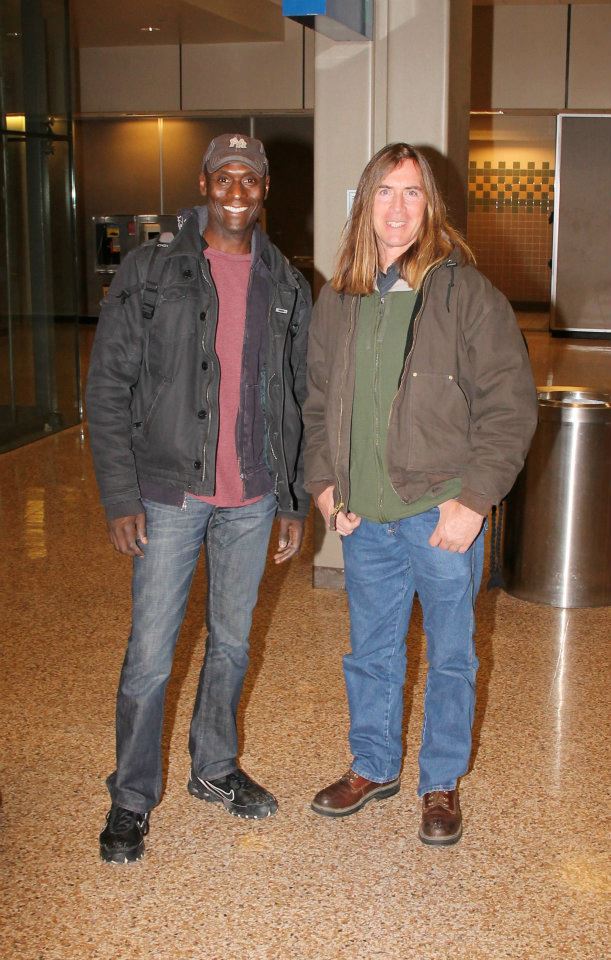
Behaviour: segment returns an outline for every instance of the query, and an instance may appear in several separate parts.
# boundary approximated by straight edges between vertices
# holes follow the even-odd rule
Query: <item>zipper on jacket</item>
[[[377,467],[377,498],[380,518],[383,522],[382,510],[383,502],[383,484],[381,479],[383,475],[384,465],[379,445],[380,435],[379,431],[380,425],[379,409],[378,405],[379,397],[380,369],[380,352],[378,344],[378,335],[382,324],[385,307],[385,300],[382,295],[373,334],[374,362],[373,398],[372,398],[374,417],[374,435],[375,455]]]
[[[240,455],[242,448],[242,439],[243,435],[242,422],[244,414],[244,368],[248,337],[248,327],[247,323],[248,317],[250,297],[255,264],[253,259],[250,270],[246,296],[246,316],[241,357],[240,378],[240,401],[238,415],[236,419],[235,436],[236,451],[238,462],[239,474],[242,481],[242,497],[246,500],[245,481],[245,477],[242,459]]]
[[[348,354],[349,342],[353,327],[355,298],[353,296],[350,306],[350,316],[349,327],[346,335],[344,347],[344,362],[340,387],[340,398],[339,419],[337,435],[337,449],[334,468],[337,485],[337,505],[331,517],[332,520],[344,505],[344,500],[342,494],[338,470],[338,466],[341,446],[341,437],[343,414],[343,392],[345,384],[348,365]]]
[[[275,472],[274,494],[281,507],[278,491],[280,467],[283,471],[283,480],[289,492],[288,470],[284,445],[283,422],[284,403],[286,394],[286,389],[284,373],[284,364],[291,324],[294,316],[298,310],[300,289],[298,283],[296,286],[290,285],[294,293],[293,310],[290,317],[286,311],[287,322],[284,334],[283,346],[280,358],[280,368],[277,372],[281,390],[281,397],[280,414],[278,426],[278,449],[281,455],[277,454],[272,441],[272,431],[267,428],[272,425],[271,416],[271,383],[275,374],[271,373],[267,382],[267,394],[270,401],[270,416],[269,421],[264,410],[265,429],[272,455],[278,466]],[[278,298],[278,282],[270,270],[270,275],[274,284],[274,294],[270,301],[268,312],[268,332],[273,341],[272,318],[272,310]],[[266,369],[274,369],[272,364],[268,355],[266,359]],[[268,336],[268,349],[271,355],[273,349],[269,346],[271,342]]]
[[[281,358],[280,384],[281,386],[281,402],[280,411],[279,438],[280,442],[279,445],[282,455],[283,478],[288,488],[288,470],[286,462],[286,456],[284,448],[283,435],[283,416],[285,396],[286,391],[284,373],[284,362],[289,334],[290,320],[286,327]],[[271,331],[271,320],[272,308],[275,297],[270,304],[268,315],[268,326]],[[297,298],[295,298],[294,311],[297,306]]]
[[[272,406],[271,387],[275,374],[268,355],[265,359],[264,369],[266,376],[265,384],[264,411],[265,434],[268,446],[271,453],[271,459],[268,465],[270,471],[278,459],[272,437],[272,425],[271,416]],[[274,493],[277,497],[278,476],[277,471],[275,471],[275,486]],[[269,373],[270,368],[273,371]]]

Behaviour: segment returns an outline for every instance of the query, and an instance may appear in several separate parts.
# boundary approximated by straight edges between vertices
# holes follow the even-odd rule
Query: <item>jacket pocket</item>
[[[157,305],[148,335],[147,358],[151,371],[169,379],[173,379],[182,354],[196,348],[197,325],[201,307],[188,290],[198,290],[192,285],[185,284],[165,289]]]
[[[242,437],[243,441],[244,469],[246,473],[261,466],[265,461],[265,421],[261,403],[261,384],[245,385],[244,390],[243,431]]]
[[[410,419],[409,468],[428,471],[446,471],[459,470],[465,461],[469,446],[471,422],[469,404],[466,396],[453,376],[448,374],[414,372],[410,377],[408,398],[409,396]]]
[[[172,284],[163,288],[160,293],[151,326],[151,335],[157,338],[169,342],[188,336],[196,329],[196,321],[202,309],[206,309],[206,305],[199,306],[197,302],[201,297],[201,292],[196,282]]]
[[[159,299],[161,303],[168,302],[174,302],[189,299],[197,299],[200,295],[200,289],[198,283],[193,280],[188,282],[181,282],[169,284],[162,288]]]
[[[147,439],[150,431],[151,426],[159,409],[163,393],[168,384],[168,380],[162,379],[155,387],[149,401],[144,405],[144,410],[142,414],[134,410],[134,416],[132,424],[132,442]]]

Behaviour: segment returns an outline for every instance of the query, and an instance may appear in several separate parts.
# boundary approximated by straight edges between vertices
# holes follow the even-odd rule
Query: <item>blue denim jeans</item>
[[[434,789],[452,790],[458,778],[467,771],[471,749],[471,734],[475,700],[475,681],[478,664],[474,647],[474,605],[482,575],[484,530],[464,555],[429,546],[428,540],[439,520],[439,511],[436,507],[422,514],[391,523],[376,523],[363,519],[359,527],[342,541],[350,616],[351,652],[344,657],[344,669],[350,712],[350,745],[354,758],[352,768],[360,775],[378,783],[398,777],[402,760],[403,691],[406,669],[406,637],[415,591],[420,598],[427,641],[428,669],[424,702],[424,720],[419,758],[419,796]]]
[[[235,508],[217,508],[188,496],[182,508],[144,500],[148,542],[143,548],[144,558],[134,558],[132,585],[132,626],[117,695],[116,730],[117,768],[106,781],[113,802],[135,812],[146,812],[159,802],[162,788],[161,742],[165,691],[198,557],[205,541],[208,578],[207,617],[208,636],[190,730],[189,745],[194,771],[205,779],[222,777],[237,767],[236,713],[248,662],[248,638],[276,507],[276,499],[271,493],[256,503]]]

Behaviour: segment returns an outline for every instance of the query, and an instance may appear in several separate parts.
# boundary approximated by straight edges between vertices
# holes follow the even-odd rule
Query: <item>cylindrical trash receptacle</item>
[[[544,387],[538,389],[539,421],[525,465],[506,502],[502,568],[507,593],[522,599],[563,607],[611,605],[611,395],[574,387]]]

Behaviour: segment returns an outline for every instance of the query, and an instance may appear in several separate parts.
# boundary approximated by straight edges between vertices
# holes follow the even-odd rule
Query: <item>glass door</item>
[[[66,0],[4,0],[0,13],[0,448],[5,450],[77,423],[81,417],[78,372],[78,322],[76,302],[76,254],[74,218],[73,163],[67,6]]]

